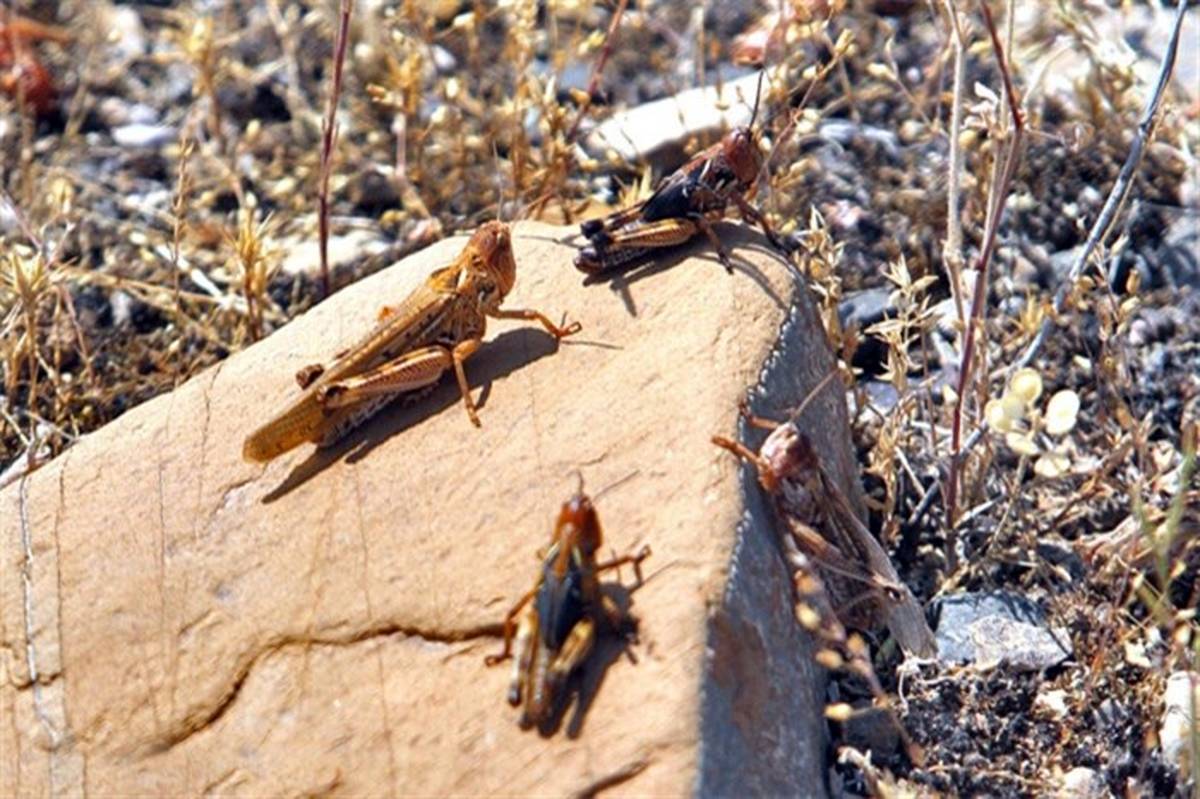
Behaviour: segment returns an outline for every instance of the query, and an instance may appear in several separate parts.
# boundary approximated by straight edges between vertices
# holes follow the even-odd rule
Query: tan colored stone
[[[636,794],[814,791],[820,783],[820,684],[787,600],[788,578],[772,544],[767,513],[751,473],[709,442],[710,434],[735,434],[736,403],[750,385],[763,384],[755,410],[780,416],[830,369],[831,360],[806,291],[787,322],[792,277],[755,235],[734,224],[720,227],[742,269],[730,277],[701,245],[663,258],[611,284],[583,285],[562,229],[527,223],[516,227],[517,286],[507,304],[580,320],[585,332],[559,349],[535,326],[497,322],[467,372],[483,392],[481,431],[470,426],[451,380],[417,404],[391,406],[332,451],[300,448],[263,467],[241,461],[242,438],[293,393],[297,368],[326,358],[369,326],[379,305],[400,296],[460,250],[464,239],[447,240],[341,292],[265,340],[83,439],[58,459],[0,493],[2,679],[0,714],[0,795],[201,795],[574,793],[611,784]],[[558,507],[574,487],[574,469],[581,469],[592,491],[634,474],[597,501],[609,547],[619,552],[650,543],[646,583],[630,595],[641,638],[624,657],[615,641],[605,644],[583,675],[592,695],[584,714],[568,707],[560,731],[548,738],[520,729],[504,697],[509,668],[483,666],[505,609],[530,584]],[[808,413],[813,436],[853,498],[844,406],[837,392],[825,392]]]

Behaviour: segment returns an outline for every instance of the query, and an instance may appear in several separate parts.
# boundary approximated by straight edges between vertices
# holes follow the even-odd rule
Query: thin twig
[[[996,56],[1013,124],[1010,144],[998,182],[993,185],[993,196],[984,237],[983,247],[976,263],[976,278],[972,301],[970,321],[965,330],[962,356],[953,415],[951,454],[946,492],[947,560],[950,571],[954,570],[956,558],[955,516],[961,460],[961,440],[964,408],[974,360],[976,330],[982,326],[986,302],[990,264],[1009,188],[1019,160],[1024,126],[1004,51],[986,2],[981,0],[980,4]]]
[[[962,295],[962,244],[963,238],[960,205],[960,193],[963,158],[960,142],[964,91],[965,59],[965,46],[964,37],[954,0],[945,0],[954,48],[953,94],[949,138],[949,164],[947,210],[947,234],[943,249],[943,260],[947,268],[951,292],[959,323],[965,322]]]
[[[1067,275],[1057,290],[1053,302],[1053,312],[1043,320],[1038,332],[1021,357],[1014,365],[1014,370],[1027,366],[1038,353],[1054,323],[1055,317],[1061,313],[1092,253],[1105,237],[1122,206],[1144,154],[1145,147],[1156,125],[1158,111],[1174,68],[1183,21],[1187,6],[1187,0],[1178,0],[1172,34],[1162,62],[1155,89],[1142,114],[1126,159],[1100,213],[1080,251],[1075,258]]]
[[[336,112],[342,87],[343,70],[349,35],[349,26],[354,0],[341,0],[340,17],[335,46],[332,85],[322,128],[322,147],[321,151],[318,201],[319,249],[323,296],[329,296],[331,287],[328,259],[329,217],[329,181],[332,169],[332,153],[336,137]]]

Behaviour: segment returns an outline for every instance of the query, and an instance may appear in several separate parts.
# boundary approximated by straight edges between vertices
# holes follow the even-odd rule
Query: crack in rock
[[[51,796],[85,794],[82,756],[74,751],[74,739],[67,722],[65,675],[62,663],[57,664],[57,669],[42,673],[36,642],[36,613],[39,606],[35,602],[35,561],[34,536],[29,517],[28,473],[20,479],[17,490],[18,522],[23,550],[22,581],[26,664],[34,713],[47,736],[48,772],[48,791]],[[50,635],[60,635],[61,627],[58,603],[60,599],[57,593],[46,598],[52,605],[55,618],[45,626]],[[55,643],[61,658],[61,640]],[[56,592],[59,582],[57,573],[54,582]],[[56,571],[60,567],[55,558],[54,567]]]
[[[305,635],[280,637],[263,645],[248,656],[241,659],[230,682],[215,702],[195,710],[160,734],[144,749],[148,755],[162,754],[218,723],[236,703],[243,687],[260,662],[270,655],[290,648],[305,647],[351,647],[370,640],[395,636],[419,639],[428,643],[451,644],[482,638],[494,638],[502,634],[504,628],[499,624],[489,624],[448,631],[392,623],[356,631],[346,636],[330,637]]]

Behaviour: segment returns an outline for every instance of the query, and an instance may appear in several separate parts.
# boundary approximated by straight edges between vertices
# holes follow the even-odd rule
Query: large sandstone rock
[[[394,405],[331,451],[300,448],[263,467],[241,461],[242,438],[293,393],[296,368],[328,357],[370,325],[379,304],[399,297],[461,249],[463,238],[443,242],[341,292],[264,341],[81,440],[63,456],[0,493],[2,561],[0,795],[199,795],[585,793],[609,787],[640,794],[815,793],[821,784],[821,684],[806,642],[791,616],[788,577],[772,545],[768,514],[750,472],[708,442],[712,433],[735,434],[739,396],[758,383],[756,411],[776,415],[798,402],[832,365],[810,301],[757,236],[731,224],[720,228],[742,269],[731,278],[699,244],[612,283],[583,286],[563,229],[523,223],[516,230],[518,282],[508,304],[581,320],[585,332],[558,349],[537,327],[498,321],[467,370],[483,401],[481,431],[470,426],[451,380],[413,406]],[[573,489],[577,468],[593,491],[628,477],[597,501],[611,549],[653,546],[644,586],[626,593],[641,636],[625,653],[611,640],[595,653],[581,681],[585,700],[569,707],[555,736],[520,730],[504,698],[509,668],[483,666],[506,608],[531,582],[558,507]],[[806,415],[830,467],[857,501],[841,396],[828,390]]]

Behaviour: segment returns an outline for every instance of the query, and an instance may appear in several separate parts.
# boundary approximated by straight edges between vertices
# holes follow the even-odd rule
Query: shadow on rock
[[[295,466],[281,484],[263,497],[263,504],[274,502],[305,483],[345,454],[347,463],[357,463],[386,440],[450,408],[462,415],[464,433],[475,433],[466,417],[457,383],[449,371],[431,392],[399,399],[399,405],[388,406],[361,428],[350,433],[331,447],[317,449],[306,459]],[[492,383],[556,351],[557,343],[553,336],[537,328],[523,327],[503,332],[492,341],[486,342],[478,353],[466,363],[467,378],[472,390],[483,389],[475,398],[482,423],[487,424],[485,410]]]
[[[608,283],[611,289],[620,296],[630,316],[637,317],[636,304],[630,290],[632,285],[676,266],[684,260],[695,257],[711,261],[715,266],[713,279],[724,275],[724,267],[705,236],[699,234],[685,244],[674,247],[651,250],[628,263],[594,274],[586,275],[584,285]],[[714,227],[718,236],[730,254],[733,270],[746,275],[757,284],[779,308],[786,310],[789,304],[776,293],[765,274],[748,260],[739,257],[738,249],[751,249],[768,254],[784,263],[790,272],[795,272],[795,268],[766,242],[765,237],[753,229],[730,222],[719,222]]]

